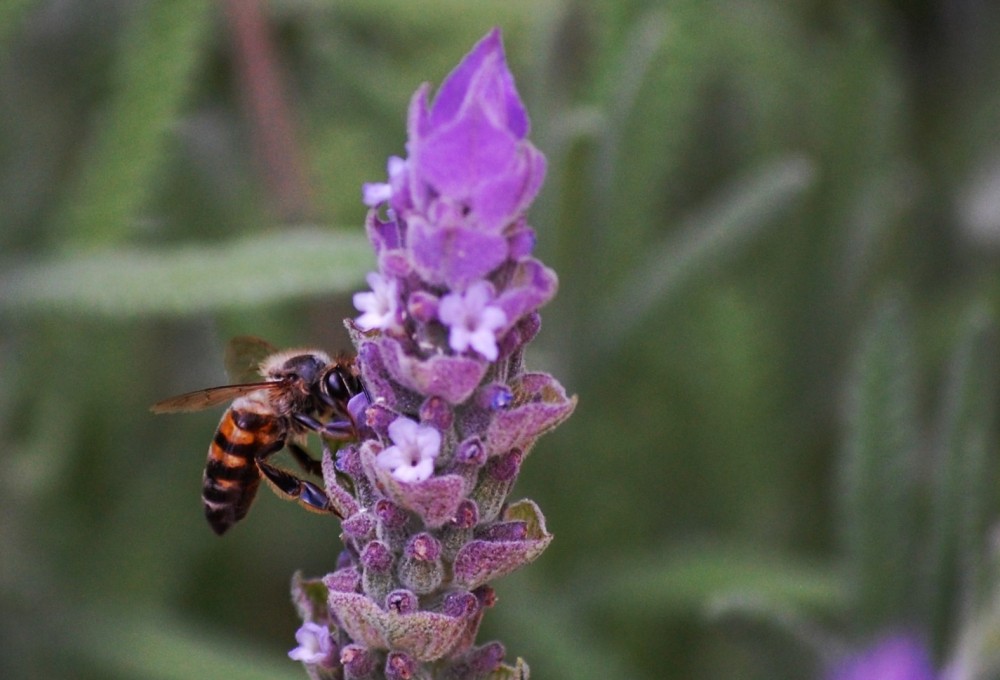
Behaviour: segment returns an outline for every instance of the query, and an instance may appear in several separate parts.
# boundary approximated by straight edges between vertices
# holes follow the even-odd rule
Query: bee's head
[[[290,352],[273,355],[263,362],[261,366],[261,375],[270,380],[285,381],[299,385],[307,393],[315,383],[320,380],[323,369],[330,363],[329,357],[320,352],[300,352]]]
[[[278,377],[286,379],[295,379],[299,380],[306,385],[313,385],[319,378],[322,371],[326,366],[328,362],[315,354],[303,354],[294,356],[287,360],[282,367]]]

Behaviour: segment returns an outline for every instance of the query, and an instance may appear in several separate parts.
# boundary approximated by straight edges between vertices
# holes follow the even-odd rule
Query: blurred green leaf
[[[583,678],[625,678],[640,677],[629,659],[615,656],[613,649],[602,641],[597,630],[589,628],[581,606],[580,594],[574,590],[561,593],[550,588],[543,588],[542,584],[529,573],[522,571],[506,578],[500,588],[501,606],[494,608],[486,619],[488,626],[500,626],[505,635],[503,641],[510,654],[525,658],[538,677]]]
[[[985,309],[977,305],[967,316],[951,363],[943,408],[938,463],[932,478],[934,495],[930,515],[933,521],[929,579],[926,590],[930,597],[929,616],[940,643],[944,643],[959,616],[985,596],[986,556],[983,546],[995,505],[994,466],[991,457],[995,450],[996,398],[996,336],[991,317]]]
[[[300,665],[280,655],[263,653],[250,641],[241,641],[212,632],[202,630],[188,621],[180,621],[166,611],[145,611],[141,617],[131,613],[124,605],[118,608],[97,607],[69,612],[63,623],[75,631],[75,635],[66,637],[66,642],[75,647],[74,651],[116,677],[144,678],[148,680],[190,680],[195,677],[204,680],[234,678],[242,680],[300,680],[305,676]]]
[[[684,611],[708,611],[717,607],[720,602],[749,597],[796,609],[817,612],[827,612],[841,610],[846,602],[844,584],[838,574],[828,567],[780,556],[769,551],[723,544],[712,546],[686,546],[673,548],[667,555],[631,561],[615,569],[608,569],[604,585],[593,590],[597,603],[603,607],[647,618],[665,617]]]
[[[96,123],[90,148],[86,150],[75,186],[70,192],[64,222],[72,230],[66,241],[71,245],[116,243],[130,232],[132,223],[150,191],[152,176],[163,158],[166,135],[175,121],[191,87],[194,70],[205,48],[206,38],[211,35],[211,3],[206,0],[176,0],[172,2],[135,3],[130,8],[134,16],[119,46],[113,94],[105,112]]]
[[[811,162],[801,157],[787,157],[761,165],[716,197],[713,202],[687,224],[679,238],[672,235],[659,243],[651,244],[641,262],[634,263],[631,276],[619,285],[604,304],[597,306],[596,322],[591,326],[597,331],[590,346],[595,353],[611,352],[628,334],[641,325],[654,306],[666,304],[685,290],[685,285],[714,266],[718,267],[740,252],[766,225],[775,223],[775,216],[812,185],[815,173]]]
[[[961,673],[955,673],[956,677],[967,678],[974,680],[990,680],[1000,677],[1000,591],[994,582],[994,591],[979,608],[975,615],[966,620],[956,633],[952,635],[950,641],[953,646],[949,657],[948,668],[961,669]]]
[[[6,0],[0,3],[0,58],[3,58],[3,51],[6,47],[8,42],[12,36],[21,25],[21,21],[32,6],[38,3],[38,0]]]
[[[358,284],[372,265],[371,249],[363,233],[302,228],[214,245],[193,245],[158,251],[118,248],[78,254],[10,267],[0,275],[0,309],[74,312],[120,317],[187,314],[257,305],[301,296],[345,292]]]
[[[915,586],[913,543],[916,517],[915,478],[917,466],[919,422],[917,418],[916,369],[910,329],[901,300],[887,295],[881,300],[865,329],[850,388],[846,446],[842,458],[841,527],[860,623],[873,629],[891,622],[913,609]]]

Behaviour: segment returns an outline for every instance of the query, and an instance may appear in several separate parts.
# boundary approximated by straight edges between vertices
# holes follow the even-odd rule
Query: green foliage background
[[[223,5],[205,0],[6,0],[0,3],[0,583],[0,678],[302,678],[304,672],[285,657],[297,624],[287,593],[293,571],[320,574],[334,567],[338,525],[264,493],[248,520],[219,540],[201,517],[198,480],[218,413],[153,418],[146,406],[170,394],[224,382],[221,349],[231,335],[254,333],[280,345],[349,346],[341,324],[371,262],[361,229],[360,183],[384,178],[386,156],[403,153],[407,99],[422,81],[437,82],[492,25],[503,26],[509,59],[534,123],[533,140],[549,156],[549,180],[530,217],[539,234],[538,255],[560,273],[561,288],[528,361],[555,374],[581,401],[575,416],[534,450],[515,493],[538,501],[557,539],[537,564],[498,583],[499,605],[487,615],[481,639],[499,638],[541,678],[810,678],[838,652],[898,625],[922,631],[941,663],[963,658],[968,677],[988,677],[997,656],[997,563],[987,540],[997,512],[994,321],[1000,289],[1000,9],[987,3],[739,0],[458,1],[274,0],[263,4],[295,136],[285,154],[301,171],[290,193],[281,194],[252,116]]]

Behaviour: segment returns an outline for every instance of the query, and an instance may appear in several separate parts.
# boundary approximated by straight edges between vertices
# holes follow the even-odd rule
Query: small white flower
[[[367,275],[366,279],[372,290],[368,292],[360,292],[353,295],[353,305],[362,313],[356,320],[357,326],[365,331],[376,329],[387,330],[398,326],[397,314],[398,296],[397,283],[395,279],[386,279],[376,272],[372,272]]]
[[[295,635],[298,646],[287,653],[291,659],[308,664],[317,664],[332,668],[334,661],[334,643],[327,627],[311,622],[305,622],[297,631]]]
[[[449,345],[456,352],[461,353],[471,348],[490,361],[496,360],[498,353],[496,338],[496,332],[508,322],[505,313],[501,308],[487,304],[493,299],[493,291],[491,285],[485,281],[478,281],[472,285],[463,293],[449,293],[441,299],[438,312],[439,319],[450,328]]]
[[[380,452],[376,457],[376,463],[382,467],[388,469],[395,478],[404,482],[420,482],[426,480],[433,474],[434,460],[440,452],[441,440],[440,432],[432,427],[419,424],[408,418],[401,416],[392,422],[388,428],[388,433],[393,445]]]

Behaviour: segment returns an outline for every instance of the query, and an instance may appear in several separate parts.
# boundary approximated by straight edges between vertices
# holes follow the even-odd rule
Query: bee
[[[232,340],[226,350],[226,367],[235,384],[197,390],[158,402],[150,408],[155,413],[190,412],[232,402],[223,415],[209,449],[203,477],[202,496],[206,517],[213,530],[220,536],[247,514],[255,498],[261,479],[266,480],[279,497],[296,501],[310,511],[337,514],[323,488],[267,461],[269,457],[286,447],[304,472],[321,476],[321,465],[303,446],[309,431],[330,439],[344,442],[357,438],[355,422],[348,409],[348,401],[356,395],[366,392],[352,358],[332,358],[322,351],[312,349],[280,351],[259,338],[244,336]]]

